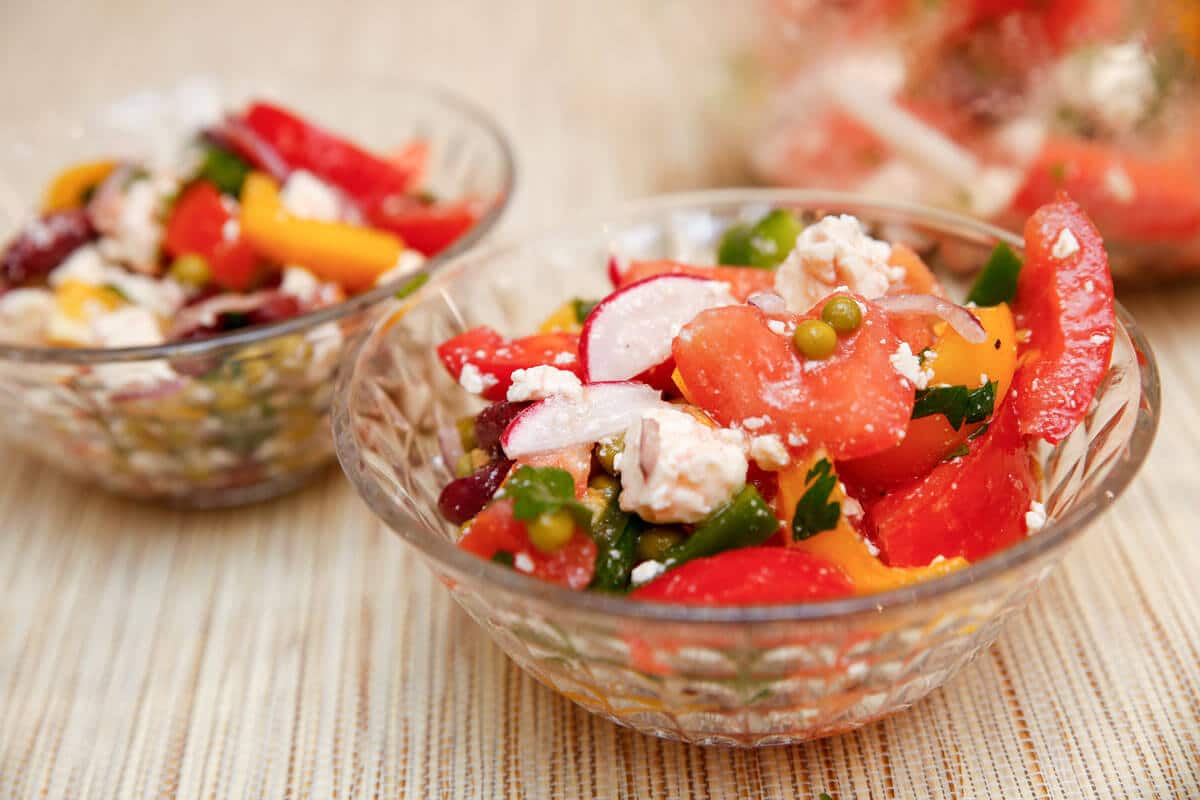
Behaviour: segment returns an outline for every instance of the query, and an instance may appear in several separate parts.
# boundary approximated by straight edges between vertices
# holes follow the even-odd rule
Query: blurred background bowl
[[[0,346],[0,434],[72,475],[124,495],[188,507],[232,506],[272,497],[302,485],[333,459],[328,410],[343,344],[369,321],[377,305],[414,280],[415,274],[324,309],[283,321],[199,340],[152,347],[102,350]],[[211,111],[234,108],[251,98],[272,98],[367,147],[382,151],[416,139],[428,143],[430,153],[422,187],[442,198],[478,197],[484,210],[477,225],[446,251],[425,263],[421,275],[475,244],[494,227],[507,206],[515,181],[513,154],[505,135],[485,112],[439,87],[400,81],[374,82],[346,74],[253,80],[198,79],[121,98],[90,112],[62,108],[0,129],[0,229],[7,237],[29,219],[47,181],[63,165],[98,157],[147,158],[184,140]]]
[[[505,247],[489,247],[455,260],[415,296],[394,306],[347,357],[335,397],[334,428],[339,459],[355,486],[377,515],[418,551],[460,604],[516,662],[542,682],[592,711],[644,732],[695,743],[755,746],[801,741],[850,729],[909,706],[937,687],[990,642],[1066,554],[1068,543],[1109,507],[1139,469],[1153,438],[1159,413],[1159,388],[1154,356],[1131,318],[1120,308],[1113,360],[1084,423],[1060,445],[1042,453],[1049,524],[1034,537],[962,571],[905,589],[837,601],[785,606],[710,608],[650,604],[598,593],[573,592],[478,558],[454,546],[457,528],[440,517],[436,498],[453,473],[439,455],[437,431],[481,406],[444,371],[433,350],[439,342],[470,327],[487,324],[509,336],[526,334],[568,297],[598,298],[610,291],[604,266],[612,252],[633,259],[667,258],[713,264],[716,242],[729,225],[783,205],[804,214],[853,213],[887,239],[906,241],[931,257],[943,252],[979,265],[999,240],[1020,248],[1021,240],[987,225],[949,213],[830,192],[731,190],[661,198],[609,216]]]

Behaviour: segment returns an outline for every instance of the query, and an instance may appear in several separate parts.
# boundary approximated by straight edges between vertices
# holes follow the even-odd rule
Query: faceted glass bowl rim
[[[334,396],[333,423],[336,452],[344,471],[371,508],[398,535],[461,581],[469,580],[482,594],[494,590],[523,602],[548,604],[557,609],[604,617],[683,623],[819,622],[900,607],[943,596],[970,585],[998,577],[1068,543],[1118,498],[1144,462],[1157,430],[1161,406],[1159,373],[1152,349],[1128,311],[1116,303],[1117,322],[1131,339],[1140,373],[1139,417],[1120,457],[1101,482],[1066,513],[1016,545],[958,571],[899,589],[829,601],[759,606],[708,607],[652,603],[617,595],[569,590],[479,558],[460,549],[436,530],[416,524],[366,470],[349,405],[362,355],[385,332],[393,315],[384,315],[347,351]],[[875,200],[851,193],[780,189],[726,189],[661,196],[628,204],[613,213],[553,228],[516,242],[487,246],[446,264],[435,278],[405,303],[407,310],[437,299],[439,287],[466,272],[486,271],[489,262],[540,247],[565,237],[590,235],[612,223],[632,223],[647,215],[665,212],[780,204],[812,209],[853,207],[862,211],[902,215],[910,222],[960,238],[968,234],[1005,242],[1022,252],[1024,239],[995,226],[953,213],[912,204]]]
[[[476,126],[495,145],[500,156],[502,187],[500,195],[466,234],[444,251],[426,261],[420,268],[394,281],[331,306],[288,319],[198,340],[149,346],[118,348],[76,348],[19,346],[0,343],[0,360],[31,363],[88,364],[137,361],[205,355],[214,350],[243,346],[285,335],[303,331],[349,316],[384,300],[423,275],[427,276],[447,261],[469,250],[493,229],[508,209],[516,184],[516,159],[509,139],[493,116],[473,102],[435,83],[414,79],[390,80],[383,84],[380,80],[346,75],[338,80],[355,80],[355,85],[393,95],[402,103],[404,95],[430,100],[460,117],[465,124]],[[284,74],[273,76],[272,81],[291,79],[309,81],[312,76]],[[0,126],[0,136],[15,137],[18,125]]]

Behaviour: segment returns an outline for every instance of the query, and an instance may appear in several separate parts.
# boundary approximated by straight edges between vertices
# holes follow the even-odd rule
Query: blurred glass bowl
[[[345,342],[368,322],[380,302],[416,278],[417,272],[333,306],[284,321],[194,341],[125,349],[83,349],[0,346],[0,436],[77,477],[125,495],[187,507],[231,506],[273,497],[304,484],[334,458],[327,420],[338,361]],[[126,97],[81,120],[68,110],[5,126],[0,136],[0,227],[6,238],[27,220],[49,177],[62,165],[97,157],[150,158],[192,131],[203,112],[234,107],[252,97],[273,97],[368,146],[382,149],[416,139],[427,141],[431,153],[422,186],[444,198],[479,197],[485,209],[477,225],[445,252],[425,263],[421,275],[483,239],[507,207],[515,180],[512,151],[502,131],[486,113],[460,98],[436,87],[402,82],[374,84],[348,76],[298,77],[268,81],[197,81]]]
[[[833,189],[947,208],[1014,228],[1062,189],[1087,208],[1105,237],[1114,274],[1125,284],[1200,273],[1200,138],[1194,133],[1200,117],[1200,10],[1193,0],[1000,0],[931,3],[920,0],[852,0],[834,5],[806,0],[760,0],[758,39],[749,47],[759,80],[753,92],[761,118],[749,146],[751,165],[758,179],[777,185]]]
[[[1004,622],[1027,605],[1034,590],[1066,553],[1066,545],[1111,505],[1141,465],[1154,435],[1159,413],[1159,380],[1150,347],[1123,308],[1111,365],[1085,422],[1059,446],[1043,454],[1048,525],[1014,547],[954,574],[900,590],[836,601],[798,605],[720,608],[651,604],[611,595],[570,591],[480,559],[454,546],[457,528],[440,517],[436,500],[451,474],[438,454],[437,431],[480,406],[445,373],[433,350],[439,342],[473,325],[488,324],[507,335],[523,335],[568,297],[600,297],[608,290],[605,263],[613,251],[634,259],[712,260],[717,240],[728,225],[779,205],[805,212],[850,212],[895,239],[942,245],[982,260],[998,240],[1020,247],[1021,240],[989,226],[949,213],[831,193],[755,190],[734,190],[661,198],[589,224],[578,224],[512,246],[486,248],[450,263],[421,293],[391,309],[348,356],[335,397],[334,428],[339,460],[368,505],[404,540],[415,547],[456,599],[514,660],[539,680],[594,712],[644,732],[695,743],[752,746],[796,742],[847,730],[905,708],[933,690],[995,638]]]

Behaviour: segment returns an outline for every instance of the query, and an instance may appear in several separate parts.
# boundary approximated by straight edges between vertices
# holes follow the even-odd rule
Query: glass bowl
[[[190,342],[122,349],[43,348],[0,345],[0,436],[75,476],[124,495],[188,507],[231,506],[272,497],[302,485],[334,459],[328,419],[337,366],[344,344],[367,323],[379,303],[415,278],[415,274],[324,309],[280,322]],[[24,123],[9,124],[0,135],[0,230],[10,235],[33,214],[31,205],[56,169],[76,161],[105,156],[146,157],[195,126],[189,117],[211,106],[227,109],[251,97],[273,97],[368,146],[383,148],[419,138],[429,143],[431,153],[423,185],[444,198],[478,197],[485,208],[478,224],[448,250],[424,264],[423,273],[476,243],[495,225],[505,209],[515,181],[511,147],[495,122],[480,109],[441,89],[414,83],[295,77],[284,81],[196,81],[124,97],[82,119],[50,113]]]
[[[335,396],[334,431],[340,463],[369,505],[405,542],[413,545],[462,606],[516,662],[544,683],[595,713],[647,733],[694,743],[752,746],[790,743],[845,731],[910,706],[938,686],[990,643],[1066,553],[1066,545],[1107,509],[1136,473],[1150,447],[1159,414],[1159,385],[1154,358],[1145,339],[1122,308],[1111,365],[1084,423],[1060,445],[1042,453],[1049,522],[1043,530],[1003,552],[940,579],[884,593],[810,604],[714,608],[636,602],[623,596],[573,592],[482,560],[454,546],[455,527],[440,518],[435,501],[451,475],[438,455],[437,430],[480,406],[445,373],[434,353],[436,343],[472,325],[487,324],[510,336],[529,331],[568,296],[599,297],[606,291],[605,263],[612,250],[633,258],[709,259],[724,227],[773,206],[853,214],[891,236],[983,258],[998,240],[1020,247],[1020,239],[982,223],[941,211],[869,201],[850,195],[799,191],[733,190],[660,198],[588,224],[575,225],[507,247],[491,247],[455,260],[415,296],[393,307],[348,356]]]

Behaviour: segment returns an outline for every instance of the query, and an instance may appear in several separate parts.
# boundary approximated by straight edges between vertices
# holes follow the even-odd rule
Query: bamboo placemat
[[[456,608],[415,557],[375,522],[337,472],[295,497],[239,511],[186,514],[138,506],[79,487],[6,450],[0,475],[0,798],[349,798],[440,797],[615,798],[898,798],[1200,798],[1200,479],[1200,288],[1129,298],[1159,351],[1165,386],[1164,429],[1140,479],[986,654],[914,710],[851,734],[803,746],[756,752],[704,750],[646,738],[593,718],[527,678]],[[565,210],[722,179],[707,143],[714,89],[702,48],[679,56],[669,45],[696,40],[700,17],[733,7],[715,1],[381,3],[342,8],[320,3],[206,3],[203,16],[163,4],[125,0],[91,7],[8,4],[2,11],[0,101],[9,114],[32,113],[42,92],[84,99],[166,70],[182,75],[233,62],[252,70],[344,68],[436,78],[481,100],[514,134],[524,172],[509,232],[552,220]]]

